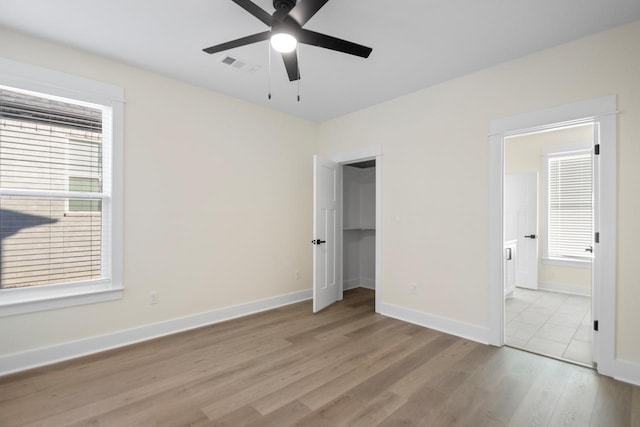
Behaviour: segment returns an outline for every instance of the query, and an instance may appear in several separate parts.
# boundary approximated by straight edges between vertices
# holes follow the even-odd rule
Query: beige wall
[[[640,265],[637,261],[637,242],[640,238],[640,199],[638,191],[640,184],[640,145],[637,141],[640,133],[640,56],[640,21],[619,28],[506,63],[389,101],[379,105],[321,124],[319,152],[325,156],[348,149],[378,144],[383,146],[383,167],[382,298],[384,302],[488,328],[489,166],[488,129],[491,120],[612,94],[618,94],[618,200],[617,303],[617,357],[640,364],[640,342],[637,338],[637,325],[640,321],[637,303],[640,299]],[[418,295],[411,295],[410,282],[418,284]]]
[[[593,138],[593,125],[584,125],[577,127],[573,127],[546,132],[518,136],[505,139],[505,146],[504,161],[506,174],[537,171],[538,175],[538,233],[542,234],[541,220],[544,207],[541,202],[543,163],[543,148],[575,143],[591,142]],[[578,267],[554,265],[542,261],[542,246],[539,245],[538,281],[550,284],[567,285],[579,287],[581,293],[591,294],[591,269],[587,267]],[[543,243],[543,239],[538,242]]]
[[[401,97],[318,126],[211,92],[87,54],[0,30],[0,56],[43,66],[123,86],[126,90],[125,169],[125,298],[120,301],[0,319],[1,353],[7,354],[155,322],[202,311],[309,288],[311,271],[311,157],[319,141],[319,152],[324,155],[376,144],[383,145],[383,264],[382,268],[383,302],[484,327],[488,326],[488,245],[489,153],[487,136],[490,120],[610,94],[619,95],[618,149],[617,357],[640,364],[640,345],[636,330],[640,317],[636,307],[640,297],[640,273],[636,245],[640,237],[640,167],[640,144],[636,143],[640,130],[640,57],[636,52],[640,37],[640,21],[601,34],[516,60]],[[146,302],[151,290],[160,290],[160,304],[151,307]],[[258,236],[271,245],[248,244]],[[294,269],[301,270],[301,281],[294,281]],[[411,295],[411,282],[418,286],[418,295]]]
[[[122,300],[4,318],[0,319],[0,356],[125,329],[232,305],[285,294],[311,288],[312,156],[316,150],[318,125],[138,69],[0,29],[0,56],[121,86],[125,88],[124,207],[124,273],[125,295]],[[152,306],[147,303],[150,291],[160,291],[160,303]],[[295,280],[295,270],[300,271],[300,281]]]

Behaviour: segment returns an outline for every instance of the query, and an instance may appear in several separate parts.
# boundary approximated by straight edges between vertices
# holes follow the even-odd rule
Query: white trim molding
[[[64,284],[57,284],[39,287],[7,289],[3,290],[0,299],[0,317],[6,317],[15,315],[74,306],[122,299],[124,290],[121,286],[113,286],[110,281],[97,281],[92,283],[88,282],[84,285],[76,283]]]
[[[375,279],[365,278],[360,278],[360,287],[372,290],[376,290],[375,289],[376,282]]]
[[[381,303],[381,309],[380,314],[410,323],[467,339],[484,344],[489,344],[489,329],[483,327],[454,320],[391,304]]]
[[[312,295],[311,289],[267,298],[233,306],[226,307],[138,327],[64,343],[56,345],[3,356],[0,356],[0,376],[80,357],[169,335],[265,311],[311,299]]]
[[[523,134],[565,126],[582,123],[589,120],[599,119],[605,116],[614,116],[618,113],[617,109],[617,97],[614,95],[590,99],[554,107],[529,113],[525,113],[494,120],[491,121],[489,134],[490,138],[496,136],[500,137],[519,134]]]
[[[125,103],[124,89],[118,86],[41,67],[4,58],[0,58],[0,79],[3,84],[36,92],[41,92],[66,98],[80,98],[85,101],[103,105],[109,105],[113,102]]]
[[[373,159],[377,157],[382,155],[382,145],[374,145],[348,151],[337,153],[331,157],[331,160],[336,163],[344,163],[356,161],[361,161]],[[376,167],[378,166],[376,161]]]
[[[343,282],[343,290],[346,290],[358,288],[363,288],[373,290],[375,291],[375,279],[358,278],[354,279],[347,280]]]
[[[346,290],[355,289],[360,287],[360,280],[358,279],[351,279],[343,281],[343,291]]]

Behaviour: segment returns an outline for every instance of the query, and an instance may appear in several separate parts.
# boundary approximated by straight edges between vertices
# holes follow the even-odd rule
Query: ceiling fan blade
[[[295,51],[288,53],[282,53],[282,56],[288,76],[290,81],[295,81],[300,79],[300,75],[298,63],[297,52]]]
[[[365,58],[368,58],[373,49],[371,48],[351,42],[327,35],[304,29],[301,29],[296,35],[298,42],[325,48]]]
[[[244,9],[252,15],[264,23],[268,26],[272,27],[272,16],[250,0],[231,0],[235,3]]]
[[[328,0],[300,0],[291,10],[288,15],[288,16],[292,18],[301,26],[302,26],[312,17],[326,4]]]
[[[203,49],[204,52],[211,54],[250,44],[262,41],[267,40],[272,36],[270,30],[265,32],[259,33],[238,39]]]

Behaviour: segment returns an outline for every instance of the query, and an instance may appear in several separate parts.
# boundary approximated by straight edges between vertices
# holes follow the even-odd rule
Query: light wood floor
[[[21,425],[48,426],[289,426],[393,426],[404,425],[427,426],[640,426],[640,388],[600,376],[592,370],[513,349],[486,346],[374,314],[373,292],[358,288],[345,294],[345,300],[318,314],[311,315],[311,304],[307,302],[68,362],[0,378],[0,425],[5,427]]]

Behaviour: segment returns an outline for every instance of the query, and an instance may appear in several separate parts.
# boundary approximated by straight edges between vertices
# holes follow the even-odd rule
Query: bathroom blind
[[[548,255],[553,258],[563,258],[588,259],[592,258],[592,253],[586,250],[593,245],[593,212],[592,169],[592,156],[589,151],[577,154],[552,156],[548,157],[548,233]]]

